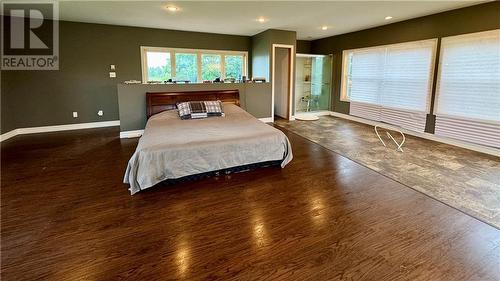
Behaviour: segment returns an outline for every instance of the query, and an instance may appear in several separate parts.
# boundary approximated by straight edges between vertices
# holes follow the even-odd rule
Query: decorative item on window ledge
[[[125,83],[123,84],[141,84],[142,82],[143,81],[135,80],[128,80],[123,82]]]

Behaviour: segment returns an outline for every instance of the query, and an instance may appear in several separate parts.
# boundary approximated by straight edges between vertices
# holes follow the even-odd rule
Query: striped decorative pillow
[[[177,106],[179,115],[181,119],[191,119],[204,118],[214,116],[224,116],[223,109],[221,101],[217,100],[218,101],[194,101],[178,103]]]

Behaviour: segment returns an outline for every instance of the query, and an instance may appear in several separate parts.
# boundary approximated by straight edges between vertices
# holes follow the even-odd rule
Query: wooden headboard
[[[231,103],[240,106],[239,97],[239,90],[213,90],[211,91],[197,91],[175,92],[146,92],[147,112],[147,119],[153,115],[163,111],[175,109],[178,102],[197,101],[219,100],[225,103]]]

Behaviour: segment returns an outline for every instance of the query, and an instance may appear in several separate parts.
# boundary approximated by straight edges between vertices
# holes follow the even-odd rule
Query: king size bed
[[[236,89],[228,91],[216,91],[161,93],[147,93],[147,110],[148,120],[143,134],[133,155],[128,164],[124,178],[124,182],[130,185],[129,191],[133,194],[164,181],[178,179],[215,172],[224,172],[237,171],[239,167],[252,167],[265,166],[271,163],[278,164],[283,167],[291,161],[292,157],[291,147],[288,138],[281,131],[260,121],[239,107],[239,93]],[[223,116],[184,120],[180,119],[176,105],[181,102],[194,101],[218,101],[223,103]]]

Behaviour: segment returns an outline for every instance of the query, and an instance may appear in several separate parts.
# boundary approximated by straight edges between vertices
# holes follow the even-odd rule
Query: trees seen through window
[[[167,81],[171,79],[175,81],[187,81],[192,82],[213,81],[217,78],[223,79],[228,78],[239,80],[246,74],[246,53],[233,51],[213,51],[197,50],[173,49],[146,47],[141,47],[144,71],[143,76],[143,81]]]

